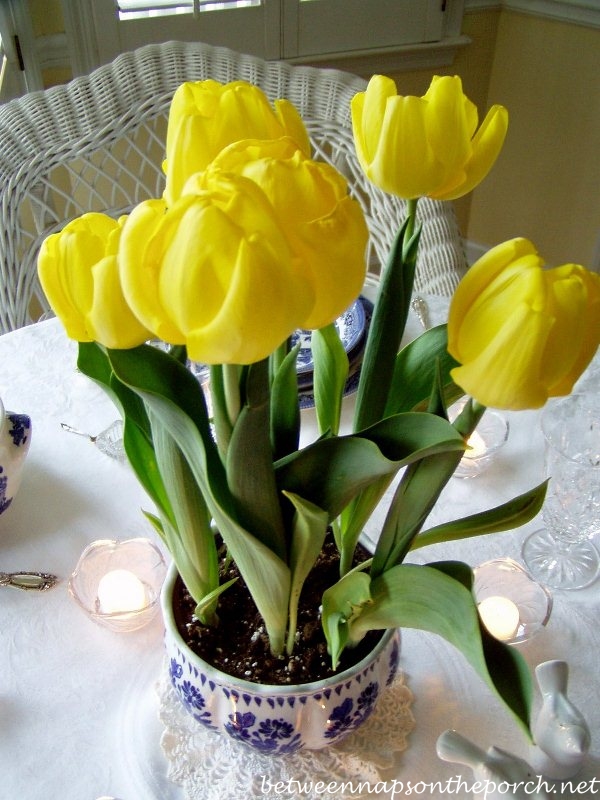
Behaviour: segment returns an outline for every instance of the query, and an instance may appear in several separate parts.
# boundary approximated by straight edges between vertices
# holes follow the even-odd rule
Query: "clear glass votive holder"
[[[535,636],[549,621],[552,608],[552,597],[546,587],[536,581],[522,565],[510,558],[500,558],[485,562],[474,569],[474,594],[482,620],[492,635],[508,644],[519,644]]]
[[[68,582],[68,588],[71,595],[84,612],[96,623],[117,632],[129,632],[137,630],[147,625],[159,610],[159,596],[166,572],[166,565],[160,550],[149,540],[142,537],[126,540],[97,540],[85,548]]]
[[[454,477],[465,478],[475,478],[487,469],[495,457],[498,451],[507,441],[509,433],[509,423],[501,414],[487,408],[481,420],[468,440],[469,447],[465,452],[459,464],[454,473]],[[460,401],[449,408],[449,418],[452,422],[458,415],[464,405],[464,401]]]

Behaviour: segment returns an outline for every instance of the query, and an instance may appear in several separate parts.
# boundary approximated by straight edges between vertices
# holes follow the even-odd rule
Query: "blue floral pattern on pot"
[[[162,605],[165,624],[165,645],[169,661],[169,678],[186,710],[200,723],[210,729],[231,737],[263,753],[284,755],[303,749],[319,749],[338,742],[362,724],[371,714],[381,696],[396,674],[399,656],[399,632],[392,630],[386,631],[372,653],[352,668],[317,683],[285,686],[265,686],[232,677],[214,668],[189,649],[177,631],[173,615],[171,599],[177,572],[172,564],[163,588]]]
[[[20,485],[24,461],[29,448],[31,435],[31,420],[27,415],[6,412],[0,399],[0,513],[4,512],[11,504]]]

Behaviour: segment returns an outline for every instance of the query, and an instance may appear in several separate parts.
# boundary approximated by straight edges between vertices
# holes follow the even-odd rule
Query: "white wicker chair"
[[[260,86],[271,99],[286,97],[296,105],[305,120],[316,154],[343,169],[365,210],[370,230],[369,281],[376,282],[381,262],[385,259],[404,212],[404,204],[371,186],[359,168],[354,151],[349,118],[350,98],[365,87],[363,79],[335,70],[291,66],[283,62],[269,62],[205,44],[170,42],[142,47],[66,85],[31,94],[0,107],[0,334],[32,322],[32,298],[36,298],[41,312],[49,310],[37,279],[36,262],[41,241],[50,233],[62,228],[67,221],[89,210],[102,211],[114,216],[126,213],[140,200],[162,194],[164,177],[161,170],[168,110],[173,92],[182,81],[211,78],[224,82],[242,78]],[[452,205],[422,200],[418,208],[424,225],[417,285],[418,291],[450,295],[466,268]]]

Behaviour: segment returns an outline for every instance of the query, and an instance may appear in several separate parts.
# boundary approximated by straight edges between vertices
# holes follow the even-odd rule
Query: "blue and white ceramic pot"
[[[177,573],[173,563],[169,569],[162,593],[162,607],[165,626],[165,642],[169,665],[170,679],[186,710],[202,725],[240,741],[264,753],[283,755],[303,749],[321,749],[339,741],[362,724],[370,715],[386,687],[393,679],[398,664],[400,637],[397,630],[386,631],[371,653],[353,667],[320,682],[281,686],[257,684],[230,676],[213,667],[189,649],[178,632],[173,613],[172,600]]]
[[[9,507],[20,485],[25,457],[29,449],[31,434],[31,419],[26,415],[6,411],[0,398],[0,514]]]

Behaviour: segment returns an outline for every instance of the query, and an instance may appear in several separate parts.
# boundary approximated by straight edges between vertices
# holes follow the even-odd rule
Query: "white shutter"
[[[117,0],[118,15],[121,20],[163,16],[191,13],[199,13],[203,11],[234,9],[261,5],[261,0],[203,0],[156,0],[152,3],[147,0]]]
[[[29,10],[24,0],[0,0],[0,102],[4,102],[33,90],[42,88],[42,78],[31,25]]]
[[[61,0],[67,28],[72,44],[77,72],[89,71],[93,66],[110,61],[120,52],[132,50],[148,43],[171,40],[202,41],[270,59],[282,58],[300,61],[341,60],[348,56],[386,58],[389,54],[404,53],[411,48],[417,52],[422,66],[422,52],[428,43],[441,43],[441,49],[466,43],[466,37],[459,37],[464,0]],[[445,60],[434,63],[452,63]]]
[[[132,50],[149,43],[171,40],[188,41],[201,41],[268,58],[278,58],[280,54],[279,36],[279,0],[160,0],[77,0],[80,7],[87,5],[94,29],[98,63],[105,63],[113,59],[118,53]],[[83,20],[85,15],[78,17]]]
[[[359,53],[400,47],[407,45],[441,41],[444,28],[444,9],[441,0],[284,0],[284,58],[290,58],[340,53]]]

